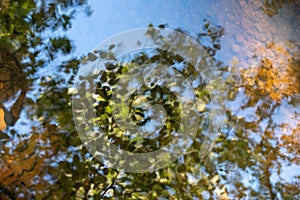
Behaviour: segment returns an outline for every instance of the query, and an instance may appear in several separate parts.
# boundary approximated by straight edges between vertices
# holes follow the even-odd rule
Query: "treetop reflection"
[[[244,38],[239,38],[239,44],[252,44],[257,47],[246,56],[250,58],[246,63],[239,57],[228,64],[218,59],[223,49],[228,49],[226,41],[222,40],[231,34],[233,24],[215,24],[208,20],[201,21],[202,28],[196,38],[212,57],[212,61],[219,70],[218,79],[207,89],[207,84],[193,68],[179,56],[160,50],[150,52],[138,52],[121,66],[116,62],[109,66],[97,84],[96,97],[97,120],[110,137],[110,141],[120,145],[120,148],[138,152],[149,151],[165,146],[172,138],[172,130],[176,130],[181,116],[178,110],[178,101],[173,93],[160,87],[141,88],[142,96],[135,93],[130,101],[134,108],[130,112],[131,119],[141,125],[148,123],[149,113],[144,111],[145,98],[156,103],[162,103],[167,111],[164,133],[155,135],[156,139],[130,141],[115,123],[109,105],[112,88],[116,81],[126,73],[130,65],[138,66],[144,63],[163,63],[174,67],[177,71],[194,80],[192,86],[196,88],[196,95],[201,101],[197,109],[201,115],[198,132],[186,154],[167,167],[154,172],[136,174],[119,171],[108,167],[94,158],[83,145],[77,133],[72,119],[71,96],[75,93],[68,88],[74,83],[74,78],[83,59],[92,59],[95,52],[81,57],[71,58],[58,64],[53,73],[41,74],[39,70],[65,55],[72,55],[73,44],[67,37],[49,34],[50,31],[68,29],[71,25],[73,15],[78,8],[85,10],[88,6],[86,1],[22,1],[0,0],[1,9],[0,20],[0,108],[13,114],[14,122],[0,133],[0,199],[207,199],[211,198],[216,199],[295,199],[300,198],[299,175],[296,171],[300,164],[300,148],[299,63],[299,41],[279,41],[271,37],[258,44],[254,42],[246,43]],[[228,88],[224,102],[224,109],[227,119],[213,145],[208,147],[209,153],[202,157],[199,154],[209,123],[205,116],[213,106],[210,92],[224,92],[224,88]],[[268,3],[269,8],[254,11],[272,16],[274,20],[283,7],[293,5],[282,0],[280,4]],[[103,55],[106,60],[113,59],[113,46]],[[247,6],[247,1],[239,1],[237,5],[242,12]],[[256,30],[250,30],[260,38],[259,25]],[[243,21],[243,26],[251,26]],[[236,50],[246,52],[250,49]],[[203,67],[208,65],[202,60]],[[221,83],[227,83],[223,88]],[[259,3],[253,1],[251,5]]]

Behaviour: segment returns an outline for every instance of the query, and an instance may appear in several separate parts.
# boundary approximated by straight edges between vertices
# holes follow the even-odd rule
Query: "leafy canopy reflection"
[[[242,71],[214,60],[223,71],[222,80],[231,87],[226,100],[228,121],[211,152],[204,159],[198,156],[205,134],[201,127],[188,153],[172,165],[153,173],[133,174],[120,172],[106,167],[91,156],[83,146],[76,132],[72,120],[72,116],[69,86],[72,85],[81,58],[75,59],[62,63],[55,77],[44,76],[34,86],[39,88],[40,92],[36,99],[23,99],[24,104],[22,108],[26,111],[28,119],[32,121],[31,128],[26,135],[21,135],[13,128],[1,133],[0,182],[0,199],[82,199],[86,198],[99,199],[156,199],[161,198],[172,199],[215,198],[280,198],[287,199],[300,198],[299,177],[292,180],[285,180],[281,175],[284,163],[299,165],[299,121],[294,121],[296,125],[292,125],[287,122],[274,120],[278,111],[284,111],[285,118],[296,119],[299,114],[299,78],[294,71],[299,69],[299,61],[287,53],[288,59],[285,64],[277,65],[275,59],[264,58],[259,66],[246,67]],[[1,23],[0,56],[1,66],[14,70],[20,66],[24,74],[20,73],[24,80],[23,86],[17,85],[14,94],[19,90],[30,93],[35,72],[46,63],[54,59],[57,52],[70,53],[72,45],[66,37],[55,37],[48,40],[41,34],[48,30],[68,29],[71,25],[70,20],[77,6],[86,6],[86,1],[56,1],[52,3],[25,1],[21,2],[2,0],[0,19]],[[220,48],[217,38],[222,36],[223,28],[205,20],[204,25],[207,34],[199,33],[199,41],[203,37],[213,37],[214,44],[206,49],[213,57]],[[108,130],[111,124],[107,121],[111,114],[108,109],[109,89],[100,84],[97,93],[103,98],[97,106],[98,113],[106,113],[106,116],[99,115],[102,127]],[[182,62],[181,58],[158,51],[152,56],[141,54],[134,58],[135,62],[151,60],[151,62],[162,61],[167,63]],[[122,74],[122,65],[107,71],[103,78],[113,84],[117,76]],[[206,104],[210,101],[208,92],[202,88],[206,83],[200,86],[199,93]],[[132,117],[143,123],[145,115],[139,110],[134,110]],[[169,126],[176,126],[177,115],[170,114]],[[150,148],[156,148],[154,141],[142,141]],[[183,73],[193,76],[193,72],[187,65]],[[161,134],[157,140],[163,144],[167,135]],[[61,7],[66,13],[57,12],[57,5]],[[155,88],[148,93],[155,95],[159,89]],[[239,98],[247,99],[242,104],[238,103]],[[271,181],[273,175],[279,175],[278,179]],[[274,44],[274,48],[281,49],[280,44]],[[240,114],[246,110],[251,114],[247,115]],[[9,67],[1,62],[13,63]],[[121,72],[111,73],[116,68]],[[215,90],[224,90],[216,85]],[[176,104],[175,98],[169,105]],[[214,35],[209,30],[218,31]],[[204,113],[210,108],[201,109]],[[163,97],[156,100],[166,101]],[[170,112],[177,112],[169,107]],[[112,136],[116,141],[119,137]],[[244,180],[248,176],[248,183]],[[6,93],[7,97],[13,94]],[[273,92],[277,89],[277,95]],[[173,99],[172,94],[168,98]]]

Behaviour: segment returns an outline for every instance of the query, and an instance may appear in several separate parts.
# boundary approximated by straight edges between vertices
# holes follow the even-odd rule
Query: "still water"
[[[19,2],[0,0],[0,129],[0,199],[300,199],[300,56],[300,3],[292,0],[264,1],[233,0],[229,1],[140,1],[29,1]],[[164,51],[157,47],[126,52],[120,50],[122,42],[126,44],[134,43],[141,47],[151,46],[166,47],[174,51]],[[152,159],[149,153],[161,150],[174,153],[170,159],[166,153]],[[95,68],[102,72],[93,74],[89,70],[102,61],[106,68]],[[142,27],[147,37],[129,31]],[[197,55],[196,64],[187,59],[187,55]],[[115,34],[121,34],[123,41],[115,44]],[[195,54],[187,52],[187,48],[201,50]],[[123,157],[122,150],[133,153],[128,157]],[[131,162],[135,156],[141,158],[138,163]],[[124,168],[113,167],[112,161]],[[114,144],[117,151],[112,151],[110,144]],[[108,43],[107,47],[100,45],[104,40]],[[177,140],[177,146],[167,146]]]

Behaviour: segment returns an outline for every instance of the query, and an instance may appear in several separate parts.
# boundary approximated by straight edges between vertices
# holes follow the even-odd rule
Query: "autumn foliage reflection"
[[[255,96],[255,94],[259,94],[264,97],[268,97],[275,101],[280,102],[283,98],[299,94],[300,90],[299,78],[300,78],[299,72],[300,68],[299,60],[295,60],[296,55],[294,54],[298,52],[289,52],[285,47],[284,49],[284,44],[275,44],[271,42],[266,49],[262,49],[266,56],[262,58],[261,62],[256,66],[252,66],[248,69],[244,69],[242,73],[243,85],[247,86],[246,87],[246,93],[250,96]],[[292,45],[292,42],[286,42],[287,45]]]
[[[228,99],[224,99],[228,120],[221,131],[215,145],[206,157],[200,157],[199,153],[203,138],[205,122],[199,127],[199,131],[188,152],[172,165],[156,172],[139,174],[121,173],[98,162],[83,146],[72,121],[71,96],[68,89],[73,83],[81,58],[75,59],[62,63],[54,75],[42,75],[34,87],[28,87],[29,91],[38,88],[38,95],[34,98],[27,97],[23,108],[26,118],[22,123],[30,127],[22,136],[14,127],[1,134],[0,159],[0,199],[160,199],[240,199],[244,198],[255,199],[287,199],[300,198],[299,177],[295,176],[292,180],[288,180],[283,173],[287,166],[300,164],[299,132],[300,114],[299,88],[300,82],[299,55],[295,41],[289,41],[284,43],[270,42],[264,48],[257,52],[258,62],[252,66],[246,66],[241,70],[228,66],[214,58],[214,62],[222,71],[220,79],[228,88]],[[71,43],[53,39],[50,46],[43,44],[49,54],[45,60],[36,60],[37,54],[29,52],[25,45],[20,52],[32,59],[31,64],[27,64],[28,76],[33,76],[41,62],[55,57],[55,50],[68,52]],[[205,48],[213,58],[222,47],[220,40],[226,28],[204,20],[203,29],[198,36],[199,41],[210,38],[213,43]],[[151,61],[154,57],[167,63],[183,62],[174,56],[168,56],[164,51],[158,51],[150,57],[138,55],[136,60]],[[15,34],[10,28],[2,32],[0,46],[10,41],[7,35],[16,34],[13,39],[30,42],[24,39],[27,33]],[[70,21],[63,21],[63,17],[54,15],[53,22],[49,19],[46,23],[55,22],[51,28],[59,26],[70,26]],[[37,30],[46,28],[41,16],[49,14],[41,13],[33,19],[39,22],[34,26]],[[209,94],[201,89],[198,94],[206,98],[209,104]],[[108,100],[105,96],[98,110],[104,109]],[[1,0],[7,12],[10,1]],[[106,94],[107,87],[99,87],[99,93]],[[187,74],[197,76],[190,68],[185,68]],[[213,90],[224,90],[221,84],[216,84]],[[28,1],[29,10],[35,6],[33,1]],[[108,78],[114,77],[114,72],[106,73]],[[200,110],[206,112],[209,108],[205,105]],[[40,44],[38,40],[32,40],[33,44]],[[9,60],[2,56],[7,54],[1,54],[1,60]],[[86,1],[74,1],[78,5]],[[57,1],[65,5],[68,1]],[[55,13],[55,7],[48,6]],[[199,87],[205,87],[205,83],[201,83]],[[58,23],[55,18],[62,20]]]

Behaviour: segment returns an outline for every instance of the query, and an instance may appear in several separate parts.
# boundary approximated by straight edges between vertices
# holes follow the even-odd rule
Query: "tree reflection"
[[[272,1],[266,0],[264,1],[264,5],[263,9],[264,13],[271,17],[272,17],[277,14],[278,14],[278,11],[283,8],[283,7],[287,5],[286,4],[291,2],[296,3],[298,2],[294,0],[280,0],[276,1],[270,0]]]
[[[192,146],[184,156],[170,166],[155,172],[139,174],[124,173],[108,168],[92,157],[82,144],[72,120],[70,85],[74,83],[74,77],[77,72],[80,58],[63,62],[54,77],[44,75],[34,86],[40,90],[36,99],[27,99],[24,107],[31,127],[26,135],[19,135],[15,128],[4,131],[5,138],[1,144],[0,173],[0,199],[86,199],[90,197],[94,199],[202,199],[214,198],[233,199],[245,198],[256,199],[287,199],[300,198],[299,177],[291,181],[282,176],[282,170],[287,165],[299,165],[299,109],[299,65],[298,54],[289,52],[279,43],[267,47],[276,53],[273,57],[264,56],[258,65],[240,70],[232,66],[226,66],[214,58],[215,63],[222,71],[221,80],[231,87],[225,100],[228,120],[211,152],[205,158],[198,156],[203,141],[205,124],[201,126]],[[70,16],[57,13],[52,4],[44,5],[44,1],[38,6],[31,1],[25,1],[24,8],[14,23],[25,26],[19,32],[7,24],[1,30],[0,51],[1,70],[10,62],[9,70],[15,70],[19,62],[24,72],[20,74],[26,84],[19,85],[11,84],[18,88],[12,92],[14,93],[22,88],[25,93],[32,90],[32,80],[37,69],[54,58],[57,52],[70,53],[71,43],[64,37],[50,40],[51,44],[45,43],[42,37],[36,36],[31,38],[30,34],[38,35],[46,29],[68,28],[70,24]],[[102,98],[97,107],[102,127],[107,130],[115,125],[107,120],[111,116],[107,102],[110,96],[108,85],[115,85],[117,78],[126,71],[126,66],[115,64],[110,67],[103,76],[97,92]],[[155,63],[162,62],[166,64],[183,63],[182,73],[186,76],[195,77],[199,76],[188,63],[184,63],[182,58],[164,51],[155,51],[153,55],[138,54],[132,59],[132,63],[139,64],[147,62]],[[225,28],[204,21],[204,32],[199,34],[199,42],[210,41],[206,48],[212,57],[221,47],[219,41]],[[0,16],[1,25],[20,4],[13,1],[1,1],[3,11]],[[169,104],[176,104],[176,100],[171,94],[155,99],[160,89],[155,87],[143,92],[153,94],[152,101],[166,101],[170,99]],[[143,141],[145,146],[151,149],[159,148],[168,138],[167,131],[153,141]],[[195,89],[207,105],[210,101],[208,92],[205,88],[206,83],[202,82]],[[177,110],[170,107],[169,127],[176,129]],[[85,3],[85,1],[78,1],[73,5],[66,1],[57,1],[63,9],[72,9]],[[41,10],[29,18],[33,24],[25,23],[25,16],[34,9]],[[142,122],[145,117],[139,110],[135,110],[133,118]],[[109,50],[101,53],[106,58],[113,58],[113,52]],[[111,137],[122,145],[122,138],[115,135]],[[36,55],[47,50],[41,59]],[[225,90],[220,86],[215,86],[213,90]],[[28,47],[33,47],[38,52],[31,52]],[[94,59],[93,54],[89,54],[86,59]],[[133,149],[132,144],[121,148]],[[210,108],[205,107],[200,111],[204,113]]]
[[[225,162],[229,160],[233,166],[238,166],[242,172],[241,176],[251,175],[250,183],[255,184],[260,183],[255,187],[245,187],[245,180],[231,179],[228,184],[234,184],[236,195],[248,196],[249,191],[252,197],[259,196],[263,198],[268,197],[272,199],[279,198],[287,199],[299,197],[300,191],[297,182],[299,183],[299,177],[295,178],[295,182],[291,183],[283,177],[281,175],[285,163],[294,164],[299,165],[299,132],[298,134],[299,121],[297,117],[299,110],[299,76],[297,72],[299,69],[299,60],[295,60],[293,56],[289,53],[279,44],[275,44],[268,48],[272,49],[273,56],[268,57],[264,57],[259,65],[255,67],[250,67],[241,71],[241,78],[239,87],[240,91],[238,94],[246,100],[243,105],[240,105],[240,111],[236,115],[231,112],[237,126],[236,132],[230,135],[231,139],[226,141],[220,148],[220,157]],[[293,148],[293,153],[289,150]],[[239,173],[239,169],[234,171]]]
[[[263,97],[268,97],[272,100],[279,102],[284,98],[299,94],[300,86],[298,81],[300,77],[298,73],[299,67],[299,61],[294,58],[284,47],[283,44],[272,44],[272,41],[270,47],[263,51],[272,52],[272,55],[268,57],[263,57],[261,62],[258,67],[252,67],[249,69],[244,70],[242,74],[243,78],[243,83],[241,83],[245,85],[246,92],[250,97],[253,96],[252,99],[256,97],[257,98],[254,94],[259,94]],[[286,42],[287,44],[291,44],[291,42]],[[296,52],[292,52],[293,54],[298,53]]]
[[[54,60],[59,54],[67,54],[71,52],[71,43],[69,39],[56,33],[60,30],[66,30],[70,28],[72,19],[77,9],[84,10],[89,14],[89,9],[86,0],[72,1],[40,1],[26,0],[22,1],[2,0],[0,2],[0,102],[0,109],[6,111],[5,118],[9,112],[13,119],[7,126],[13,126],[19,118],[22,109],[31,114],[27,107],[34,104],[35,98],[30,99],[26,99],[26,94],[37,87],[33,82],[37,80],[36,72]],[[26,135],[20,136],[16,127],[11,127],[3,132],[0,131],[1,150],[0,165],[0,199],[41,199],[47,196],[47,186],[51,185],[49,178],[50,157],[58,154],[55,146],[59,145],[49,123],[41,122],[41,126],[31,127],[31,131],[27,132]],[[13,102],[13,105],[8,108],[4,107],[7,102]],[[45,166],[49,166],[47,171]]]
[[[84,8],[89,15],[90,11],[85,0],[67,1],[68,0],[58,1],[39,1],[27,0],[22,2],[7,0],[0,0],[1,7],[0,20],[0,66],[0,108],[4,107],[3,103],[17,96],[17,100],[10,110],[14,118],[10,125],[14,125],[19,117],[26,93],[31,85],[33,80],[35,80],[34,73],[56,58],[60,54],[67,54],[71,52],[72,48],[70,40],[64,36],[60,36],[57,32],[61,30],[67,31],[71,25],[71,20],[75,14],[75,10],[80,7]],[[22,93],[17,94],[18,90]],[[50,36],[50,32],[54,33]]]

